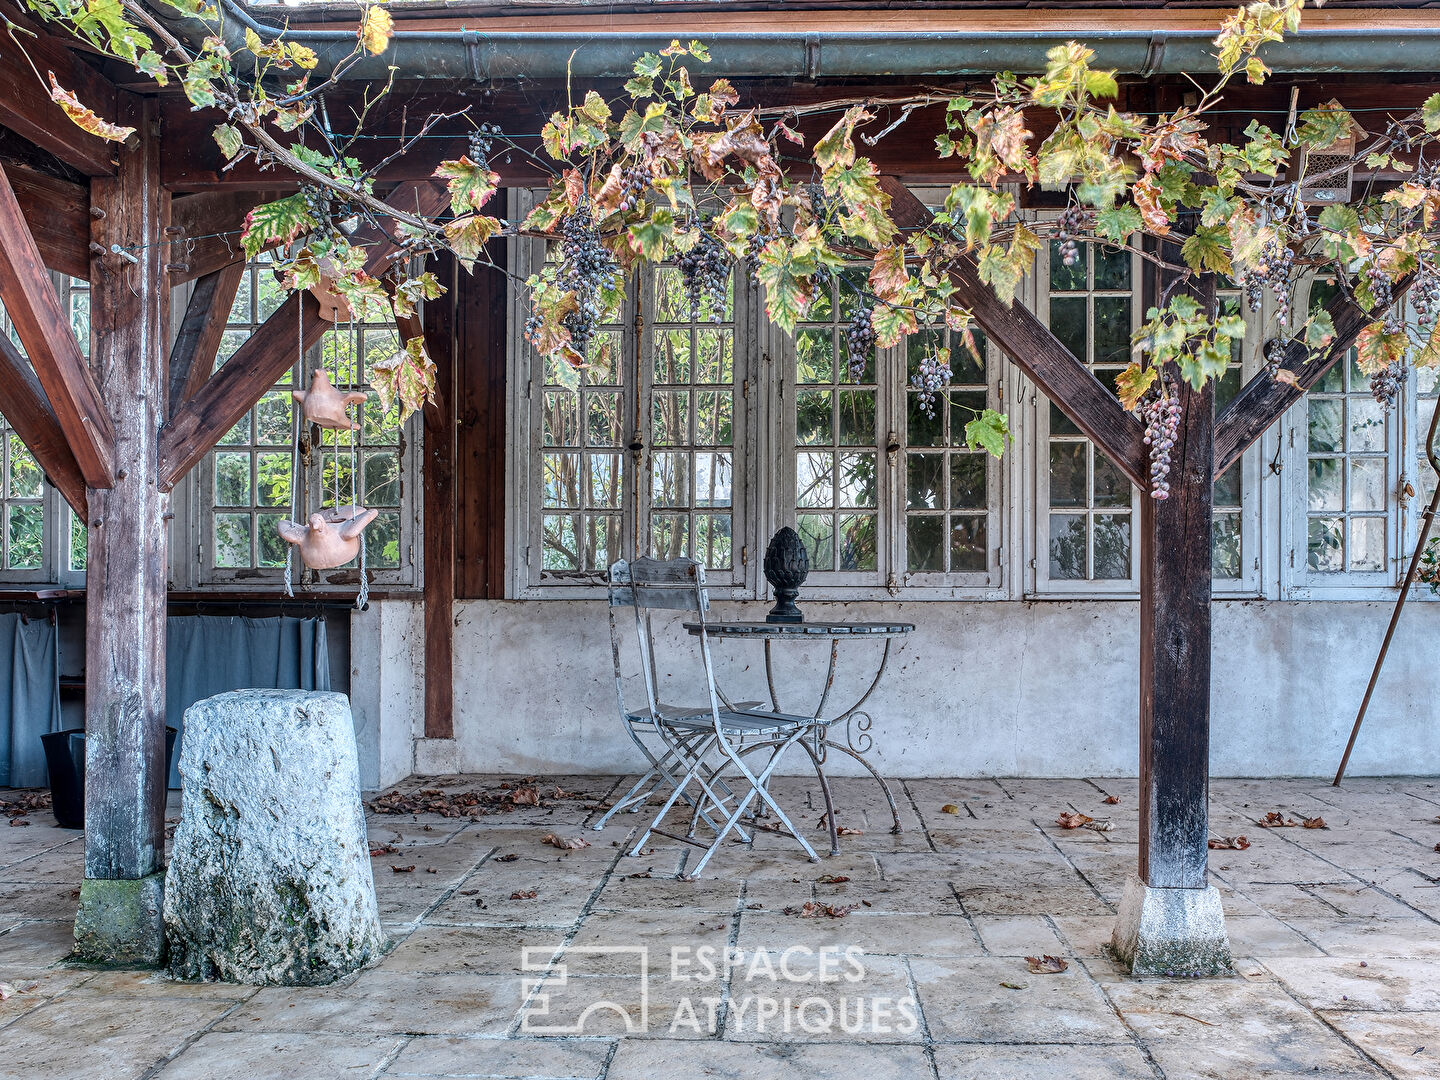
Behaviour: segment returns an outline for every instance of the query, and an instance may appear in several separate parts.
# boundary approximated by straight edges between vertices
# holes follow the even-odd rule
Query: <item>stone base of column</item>
[[[160,964],[164,956],[163,899],[165,875],[163,871],[135,880],[86,878],[82,883],[79,907],[74,925],[75,958],[87,962],[128,967],[154,967]]]
[[[1110,946],[1115,957],[1135,975],[1159,975],[1175,977],[1213,977],[1233,974],[1232,960],[1219,892],[1212,886],[1202,889],[1150,888],[1135,876],[1127,882]]]

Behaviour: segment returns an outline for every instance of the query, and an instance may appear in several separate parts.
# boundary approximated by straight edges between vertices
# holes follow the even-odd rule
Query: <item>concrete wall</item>
[[[1135,775],[1138,749],[1138,609],[1134,602],[807,604],[810,618],[906,620],[917,624],[917,632],[896,643],[886,678],[866,708],[875,718],[875,764],[889,775]],[[423,740],[422,629],[419,604],[383,602],[355,618],[351,676],[367,786],[389,783],[409,772],[623,772],[635,767],[636,753],[618,724],[605,606],[590,601],[464,602],[456,603],[455,741]],[[1332,775],[1391,612],[1389,603],[1226,601],[1215,603],[1212,769],[1217,776]],[[1408,606],[1350,768],[1353,774],[1440,774],[1440,726],[1437,722],[1439,604],[1420,602]],[[825,645],[776,646],[783,705],[798,711],[816,699],[829,657]],[[723,682],[736,698],[766,698],[760,644],[733,641],[714,644]],[[879,644],[859,642],[843,646],[835,699],[854,699],[878,660]],[[680,637],[683,653],[658,658],[673,700],[700,700],[684,690],[700,672],[690,637]],[[716,604],[716,617],[763,618],[765,603]],[[626,693],[642,702],[643,687],[631,680]],[[627,636],[626,670],[637,670]],[[850,772],[836,755],[834,771]]]

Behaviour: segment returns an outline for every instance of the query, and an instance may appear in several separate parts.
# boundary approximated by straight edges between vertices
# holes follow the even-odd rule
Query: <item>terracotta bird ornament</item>
[[[377,510],[348,506],[312,514],[305,525],[283,520],[276,524],[282,539],[296,547],[305,566],[314,570],[326,570],[341,567],[355,559],[359,554],[363,531],[377,516]]]
[[[318,367],[313,373],[311,386],[308,391],[293,390],[292,395],[301,406],[306,420],[322,428],[353,431],[360,430],[361,425],[351,420],[346,411],[349,405],[362,405],[367,399],[367,394],[360,392],[340,392],[331,382],[327,373]]]

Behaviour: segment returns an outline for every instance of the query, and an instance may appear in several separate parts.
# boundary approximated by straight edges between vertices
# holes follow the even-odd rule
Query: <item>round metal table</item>
[[[702,629],[712,639],[758,640],[763,643],[766,678],[773,712],[795,712],[785,709],[777,690],[773,646],[776,641],[794,643],[829,641],[830,647],[828,670],[815,710],[798,715],[810,715],[815,719],[812,751],[826,804],[826,821],[831,834],[832,854],[839,854],[838,839],[828,783],[822,769],[828,749],[836,749],[856,759],[881,786],[892,814],[893,833],[902,833],[897,804],[887,782],[864,756],[873,748],[873,718],[861,709],[883,679],[894,640],[914,631],[914,624],[901,622],[830,622],[774,623],[759,621],[705,622]],[[873,677],[862,694],[844,710],[827,712],[839,669],[840,643],[847,642],[884,641],[884,647]],[[829,728],[845,723],[845,743],[828,740]],[[700,636],[702,623],[687,621],[683,626],[691,635]],[[728,696],[718,687],[716,691],[728,710],[737,711]]]

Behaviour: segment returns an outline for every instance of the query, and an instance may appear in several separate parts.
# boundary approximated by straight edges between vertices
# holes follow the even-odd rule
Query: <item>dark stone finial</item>
[[[772,623],[800,623],[805,620],[795,603],[800,586],[804,583],[809,571],[808,553],[801,538],[793,528],[782,527],[772,538],[765,553],[763,567],[766,578],[774,590],[777,602],[765,620]]]

